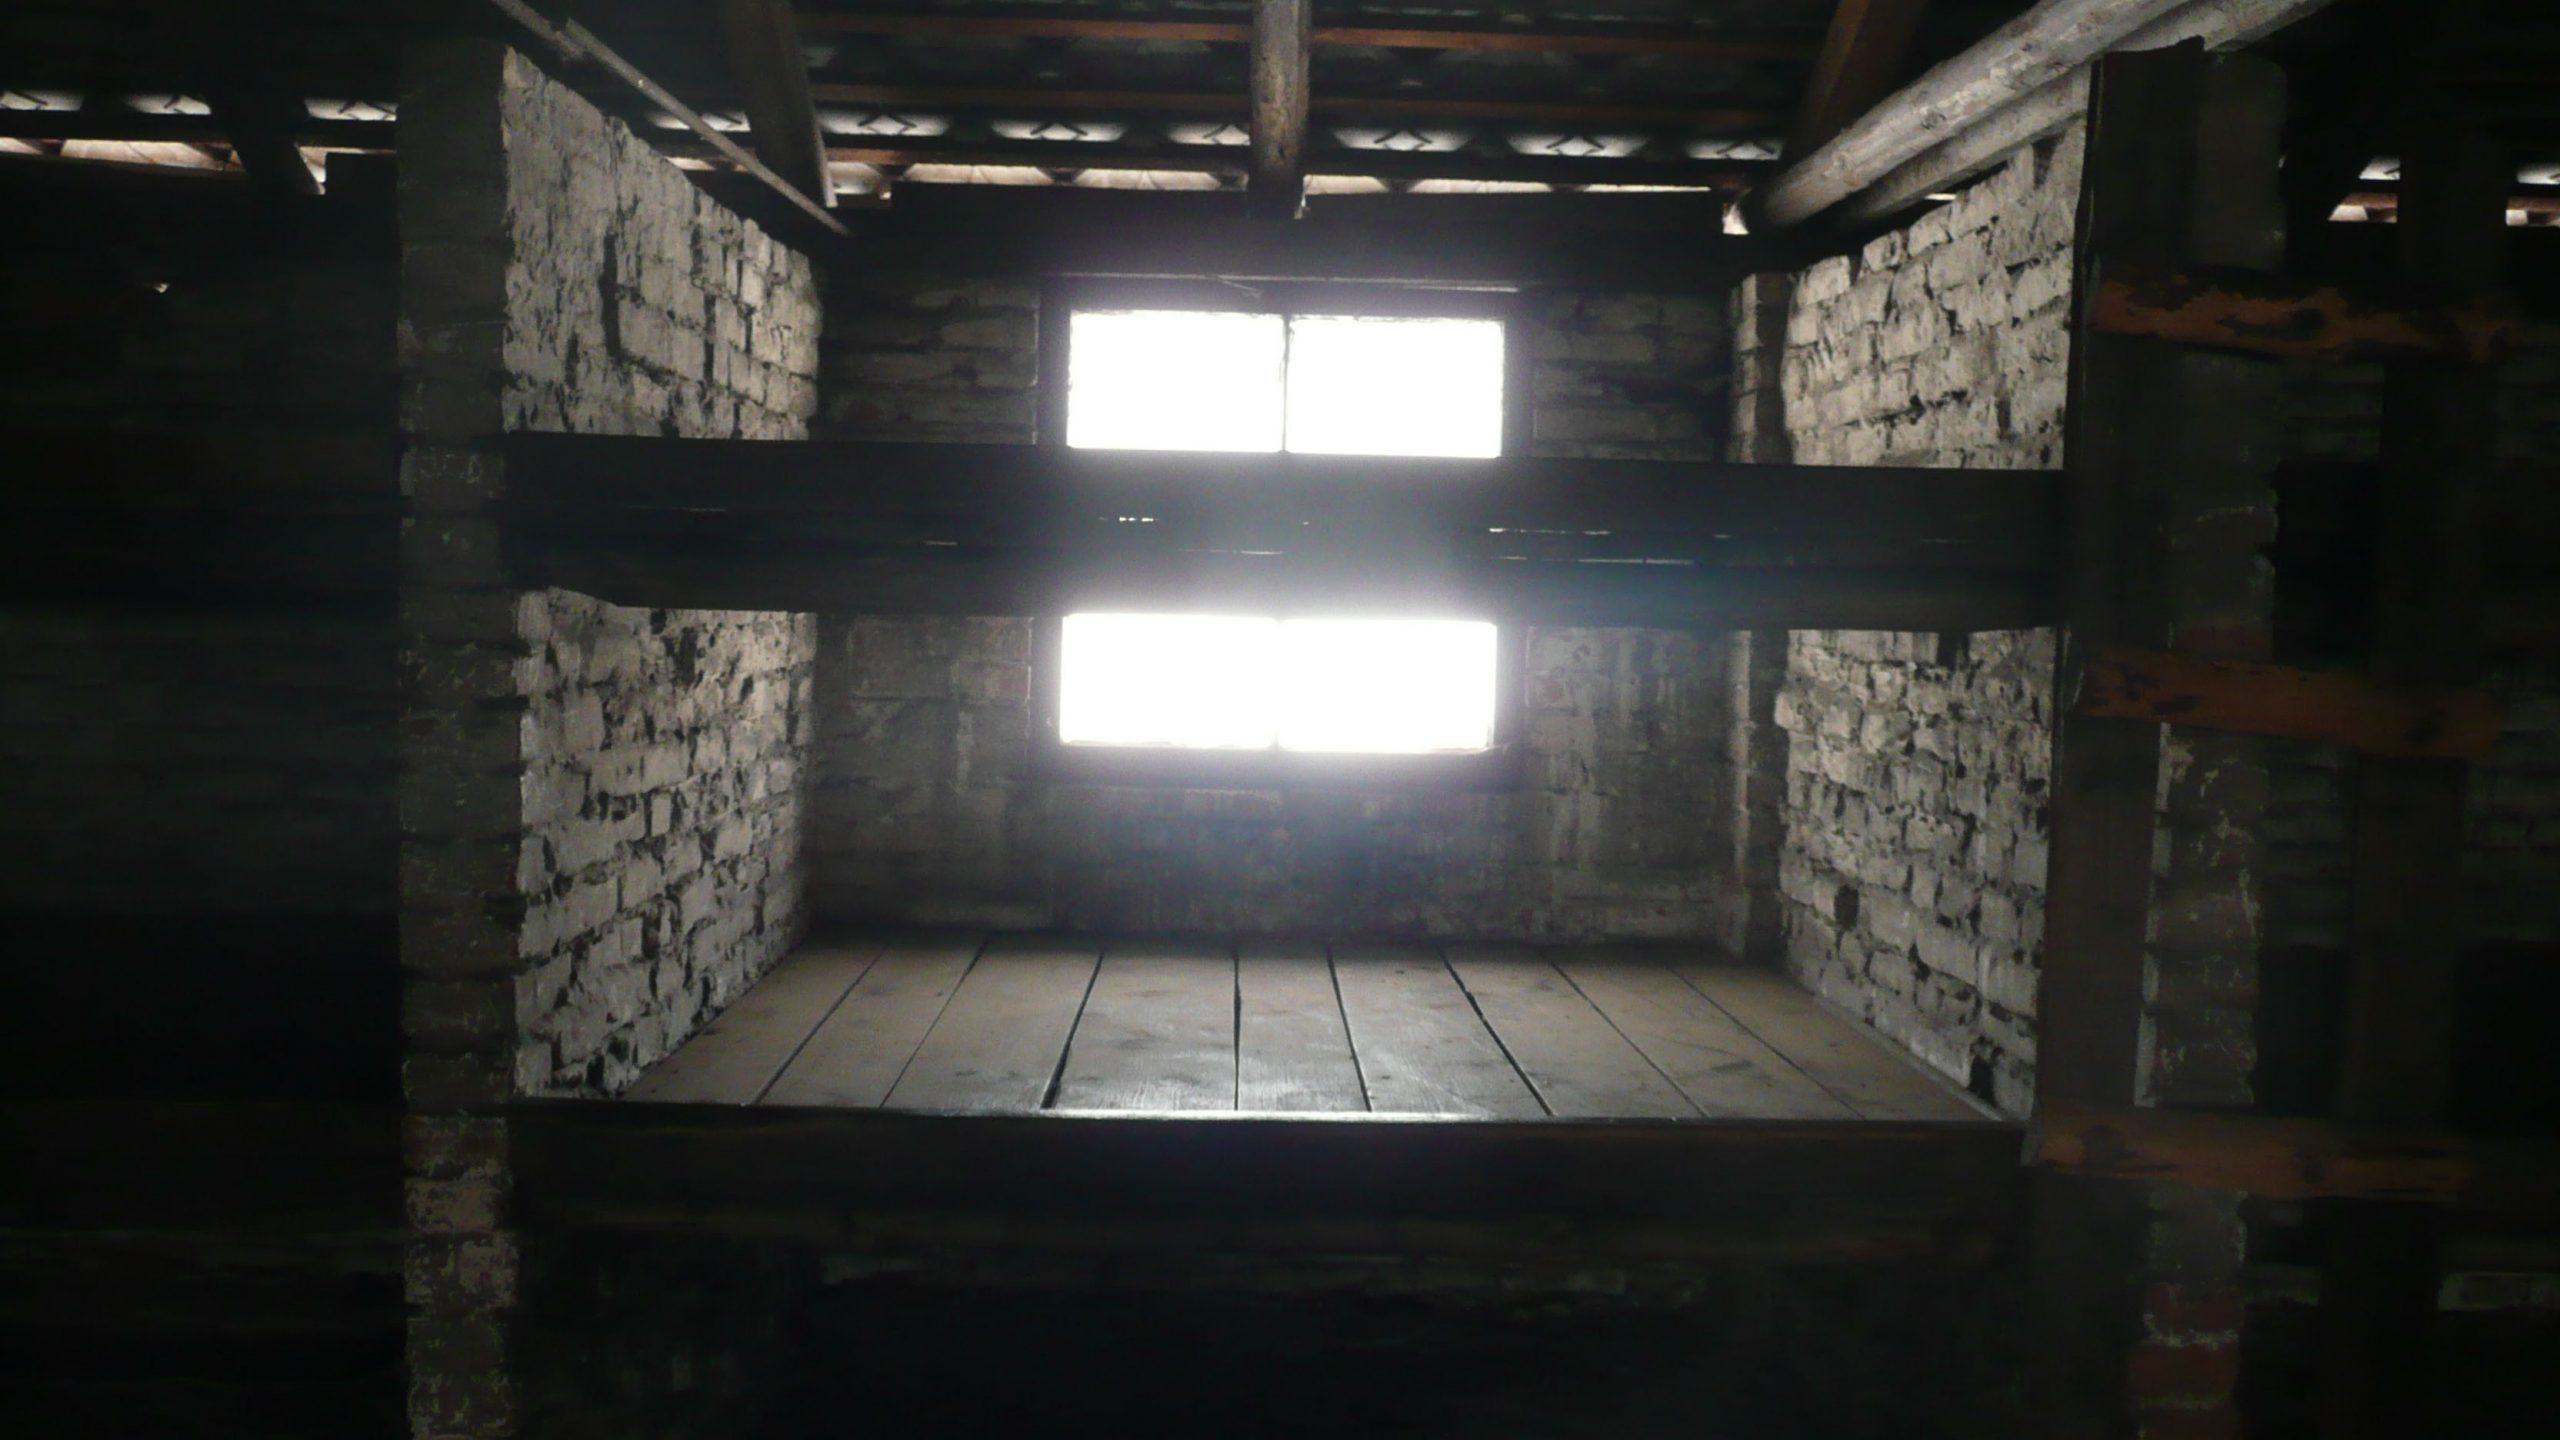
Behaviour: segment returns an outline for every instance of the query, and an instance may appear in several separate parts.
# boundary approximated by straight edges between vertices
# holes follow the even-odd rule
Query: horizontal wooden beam
[[[510,556],[523,583],[561,585],[627,604],[895,613],[1043,614],[1075,609],[1244,605],[1293,613],[1441,612],[1517,621],[1724,629],[1743,625],[1976,629],[2042,623],[2048,616],[2050,538],[2060,521],[2052,477],[2033,472],[1976,472],[1513,459],[1487,461],[1078,451],[1058,447],[676,440],[523,434],[508,437]]]
[[[2383,304],[2325,284],[2294,284],[2234,273],[2110,278],[2097,289],[2088,322],[2103,333],[2152,337],[2208,347],[2338,363],[2452,357],[2479,364],[2495,363],[2513,346],[2522,324],[2514,314],[2483,308],[2408,309]]]
[[[2530,1219],[2546,1223],[2560,1212],[2560,1145],[2549,1141],[2460,1136],[2440,1131],[2408,1131],[2325,1120],[2046,1102],[2031,1139],[2034,1163],[2069,1173],[2172,1183],[2280,1199],[2344,1198],[2447,1204],[2481,1220]]]
[[[1722,294],[1742,278],[1780,263],[1768,240],[1718,234],[1725,202],[1711,193],[1574,196],[1547,194],[1312,196],[1300,221],[1279,227],[1251,221],[1241,195],[1061,187],[910,185],[886,211],[849,220],[863,265],[942,269],[982,275],[1166,277],[1627,288],[1679,294]]]
[[[2112,646],[2092,656],[2081,672],[2073,710],[2082,715],[2153,721],[2183,727],[2283,737],[2344,746],[2368,754],[2416,758],[2476,758],[2487,753],[2499,738],[2503,713],[2495,700],[2480,691],[2421,693],[2383,686],[2359,675],[2250,662],[2211,660],[2159,650]]]
[[[1848,1258],[1927,1254],[1926,1232],[1979,1239],[2011,1223],[2020,1184],[2015,1128],[1998,1124],[1419,1122],[1388,1118],[1048,1114],[1014,1116],[563,1102],[516,1106],[510,1124],[520,1218],[528,1225],[690,1231],[762,1227],[820,1241],[1145,1248],[1149,1253],[1461,1255],[1533,1263],[1571,1257],[1707,1259],[1751,1252]]]
[[[1557,103],[1406,94],[1381,96],[1324,92],[1312,97],[1312,111],[1319,118],[1381,117],[1415,121],[1512,121],[1561,126],[1608,125],[1655,127],[1717,133],[1774,130],[1785,119],[1781,112],[1761,107],[1654,101],[1642,103]],[[1249,107],[1245,96],[1190,91],[1065,89],[1029,86],[959,86],[822,82],[811,85],[814,100],[831,104],[933,112],[980,111],[1023,117],[1057,115],[1093,117],[1140,114],[1244,117]]]
[[[1346,26],[1315,26],[1311,42],[1318,46],[1610,56],[1639,56],[1742,61],[1805,62],[1819,50],[1818,41],[1782,36],[1706,36],[1684,34],[1494,29]],[[1241,22],[1187,21],[1142,18],[990,17],[881,14],[811,13],[801,20],[805,32],[888,35],[927,40],[1044,39],[1248,44],[1251,27]]]
[[[1562,185],[1634,185],[1737,189],[1768,168],[1770,162],[1733,157],[1691,158],[1616,157],[1507,153],[1403,151],[1324,145],[1309,148],[1308,174],[1398,180],[1455,179]],[[1241,146],[1077,141],[1007,141],[948,136],[838,137],[832,139],[828,152],[833,161],[881,166],[943,165],[1024,167],[1048,170],[1150,170],[1243,176],[1250,169],[1250,154]],[[674,153],[687,153],[679,136],[662,146]]]

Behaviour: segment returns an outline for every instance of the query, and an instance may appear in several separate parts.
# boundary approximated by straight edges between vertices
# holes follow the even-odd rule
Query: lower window
[[[1489,621],[1087,613],[1067,616],[1056,628],[1047,659],[1054,757],[1074,777],[1137,783],[1348,784],[1482,783],[1500,780],[1513,671],[1501,632]]]

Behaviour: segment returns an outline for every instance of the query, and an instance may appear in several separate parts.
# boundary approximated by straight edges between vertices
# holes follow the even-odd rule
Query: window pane
[[[1292,319],[1288,363],[1287,450],[1303,453],[1492,457],[1500,454],[1502,434],[1503,326],[1494,320],[1303,316]]]
[[[1497,686],[1495,628],[1491,623],[1436,620],[1297,620],[1279,626],[1279,742],[1283,748],[1300,751],[1403,753],[1482,750],[1492,744]]]
[[[1075,312],[1070,319],[1067,444],[1081,448],[1270,452],[1281,448],[1283,323],[1279,316],[1195,311]]]
[[[1184,615],[1081,614],[1067,616],[1062,626],[1060,736],[1066,743],[1169,746],[1209,749],[1260,749],[1274,744],[1276,621],[1267,618]]]

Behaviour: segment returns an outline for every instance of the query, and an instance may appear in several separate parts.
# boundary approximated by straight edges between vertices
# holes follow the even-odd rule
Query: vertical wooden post
[[[2281,77],[2268,65],[2188,47],[2107,57],[2095,68],[2078,226],[2066,461],[2073,508],[2057,684],[2067,698],[2088,655],[2107,645],[2139,645],[2253,659],[2266,645],[2268,610],[2255,532],[2224,517],[2265,517],[2274,456],[2267,432],[2279,373],[2266,361],[2200,352],[2163,341],[2093,332],[2088,305],[2110,273],[2209,265],[2272,269],[2282,260],[2276,139],[2282,112]],[[2248,884],[2244,874],[2194,874],[2156,861],[2158,838],[2175,824],[2176,784],[2164,803],[2164,726],[2076,715],[2057,702],[2046,932],[2038,999],[2038,1102],[2126,1106],[2156,1101],[2150,994],[2155,971],[2182,958],[2163,942],[2163,908]],[[2141,1339],[2141,1286],[2155,1280],[2156,1225],[2148,1187],[2039,1174],[2027,1241],[2033,1284],[2028,1418],[2039,1435],[2100,1437],[2123,1433],[2136,1406],[2128,1363]],[[2171,1240],[2182,1254],[2237,1253],[2218,1235]],[[2177,1274],[2176,1280],[2227,1287],[2228,1276]],[[2180,1216],[2179,1224],[2213,1226],[2213,1216]],[[2255,936],[2220,937],[2253,949]]]
[[[1310,60],[1313,0],[1254,0],[1249,49],[1251,166],[1247,199],[1254,213],[1269,218],[1294,218],[1302,209],[1306,144],[1310,106]]]
[[[2467,766],[2461,761],[2360,758],[2355,774],[2349,1000],[2336,1114],[2343,1120],[2419,1126],[2446,1120],[2451,1082],[2454,1016],[2465,931],[2458,906]],[[2495,461],[2496,393],[2492,369],[2451,358],[2395,363],[2386,369],[2372,670],[2385,683],[2458,687],[2476,681],[2481,663],[2480,499]],[[2444,1218],[2431,1206],[2338,1202],[2325,1214],[2321,1304],[2327,1356],[2323,1433],[2342,1437],[2423,1434],[2428,1428],[2426,1378],[2440,1275]],[[2397,232],[2406,303],[2451,306],[2482,300],[2500,288],[2510,170],[2451,63],[2475,54],[2483,26],[2477,0],[2433,6],[2405,45],[2433,62],[2410,67],[2399,127],[2404,180]]]

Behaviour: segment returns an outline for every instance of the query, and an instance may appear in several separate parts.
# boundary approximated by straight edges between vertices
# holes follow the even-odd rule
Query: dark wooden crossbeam
[[[1313,26],[1310,42],[1315,46],[1607,56],[1649,56],[1715,60],[1801,62],[1814,58],[1816,43],[1782,35],[1697,35],[1628,28],[1574,31],[1553,29],[1341,26]],[[1251,27],[1244,23],[1131,17],[972,16],[821,12],[803,16],[802,27],[811,33],[869,34],[952,41],[1032,39],[1248,44]]]
[[[969,274],[1122,277],[1218,277],[1243,280],[1349,281],[1444,285],[1544,285],[1648,289],[1664,293],[1721,295],[1746,275],[1788,262],[1767,238],[1717,234],[1725,202],[1713,193],[1571,196],[1542,194],[1312,196],[1297,224],[1281,226],[1253,222],[1242,195],[1048,187],[908,185],[887,210],[848,218],[861,265],[889,268],[941,268]]]
[[[2075,713],[2344,745],[2367,754],[2420,758],[2476,758],[2486,754],[2500,735],[2502,710],[2487,693],[2465,689],[2417,690],[2385,686],[2359,675],[2253,662],[2208,659],[2166,651],[2111,646],[2094,654],[2079,673]]]
[[[729,49],[731,65],[749,120],[756,157],[800,192],[826,208],[834,205],[823,136],[813,105],[806,60],[802,50],[790,0],[721,0],[720,14]]]
[[[1787,138],[1786,153],[1791,159],[1812,153],[1892,91],[1927,8],[1927,0],[1838,0],[1820,55],[1816,59]]]
[[[621,604],[892,613],[1042,614],[1074,609],[1248,606],[1294,613],[1439,612],[1517,621],[1721,629],[1739,626],[1970,629],[2042,624],[2050,620],[2050,558],[2061,523],[2058,489],[2048,474],[1501,458],[1481,461],[1083,451],[1029,446],[708,441],[525,434],[507,437],[511,566],[520,583],[581,589]]]
[[[2033,1148],[2036,1163],[2062,1172],[2122,1179],[2164,1180],[2203,1188],[2238,1191],[2271,1199],[2353,1198],[2454,1206],[2480,1218],[2546,1220],[2560,1205],[2560,1149],[2550,1142],[2466,1137],[2438,1129],[2149,1108],[2047,1102],[2039,1112]]]
[[[2097,292],[2089,318],[2092,327],[2109,334],[2153,337],[2216,348],[2340,363],[2454,357],[2476,364],[2495,363],[2512,345],[2522,325],[2514,314],[2482,303],[2432,307],[2395,306],[2327,284],[2289,282],[2242,274],[2180,273],[2155,276],[2111,277]]]

